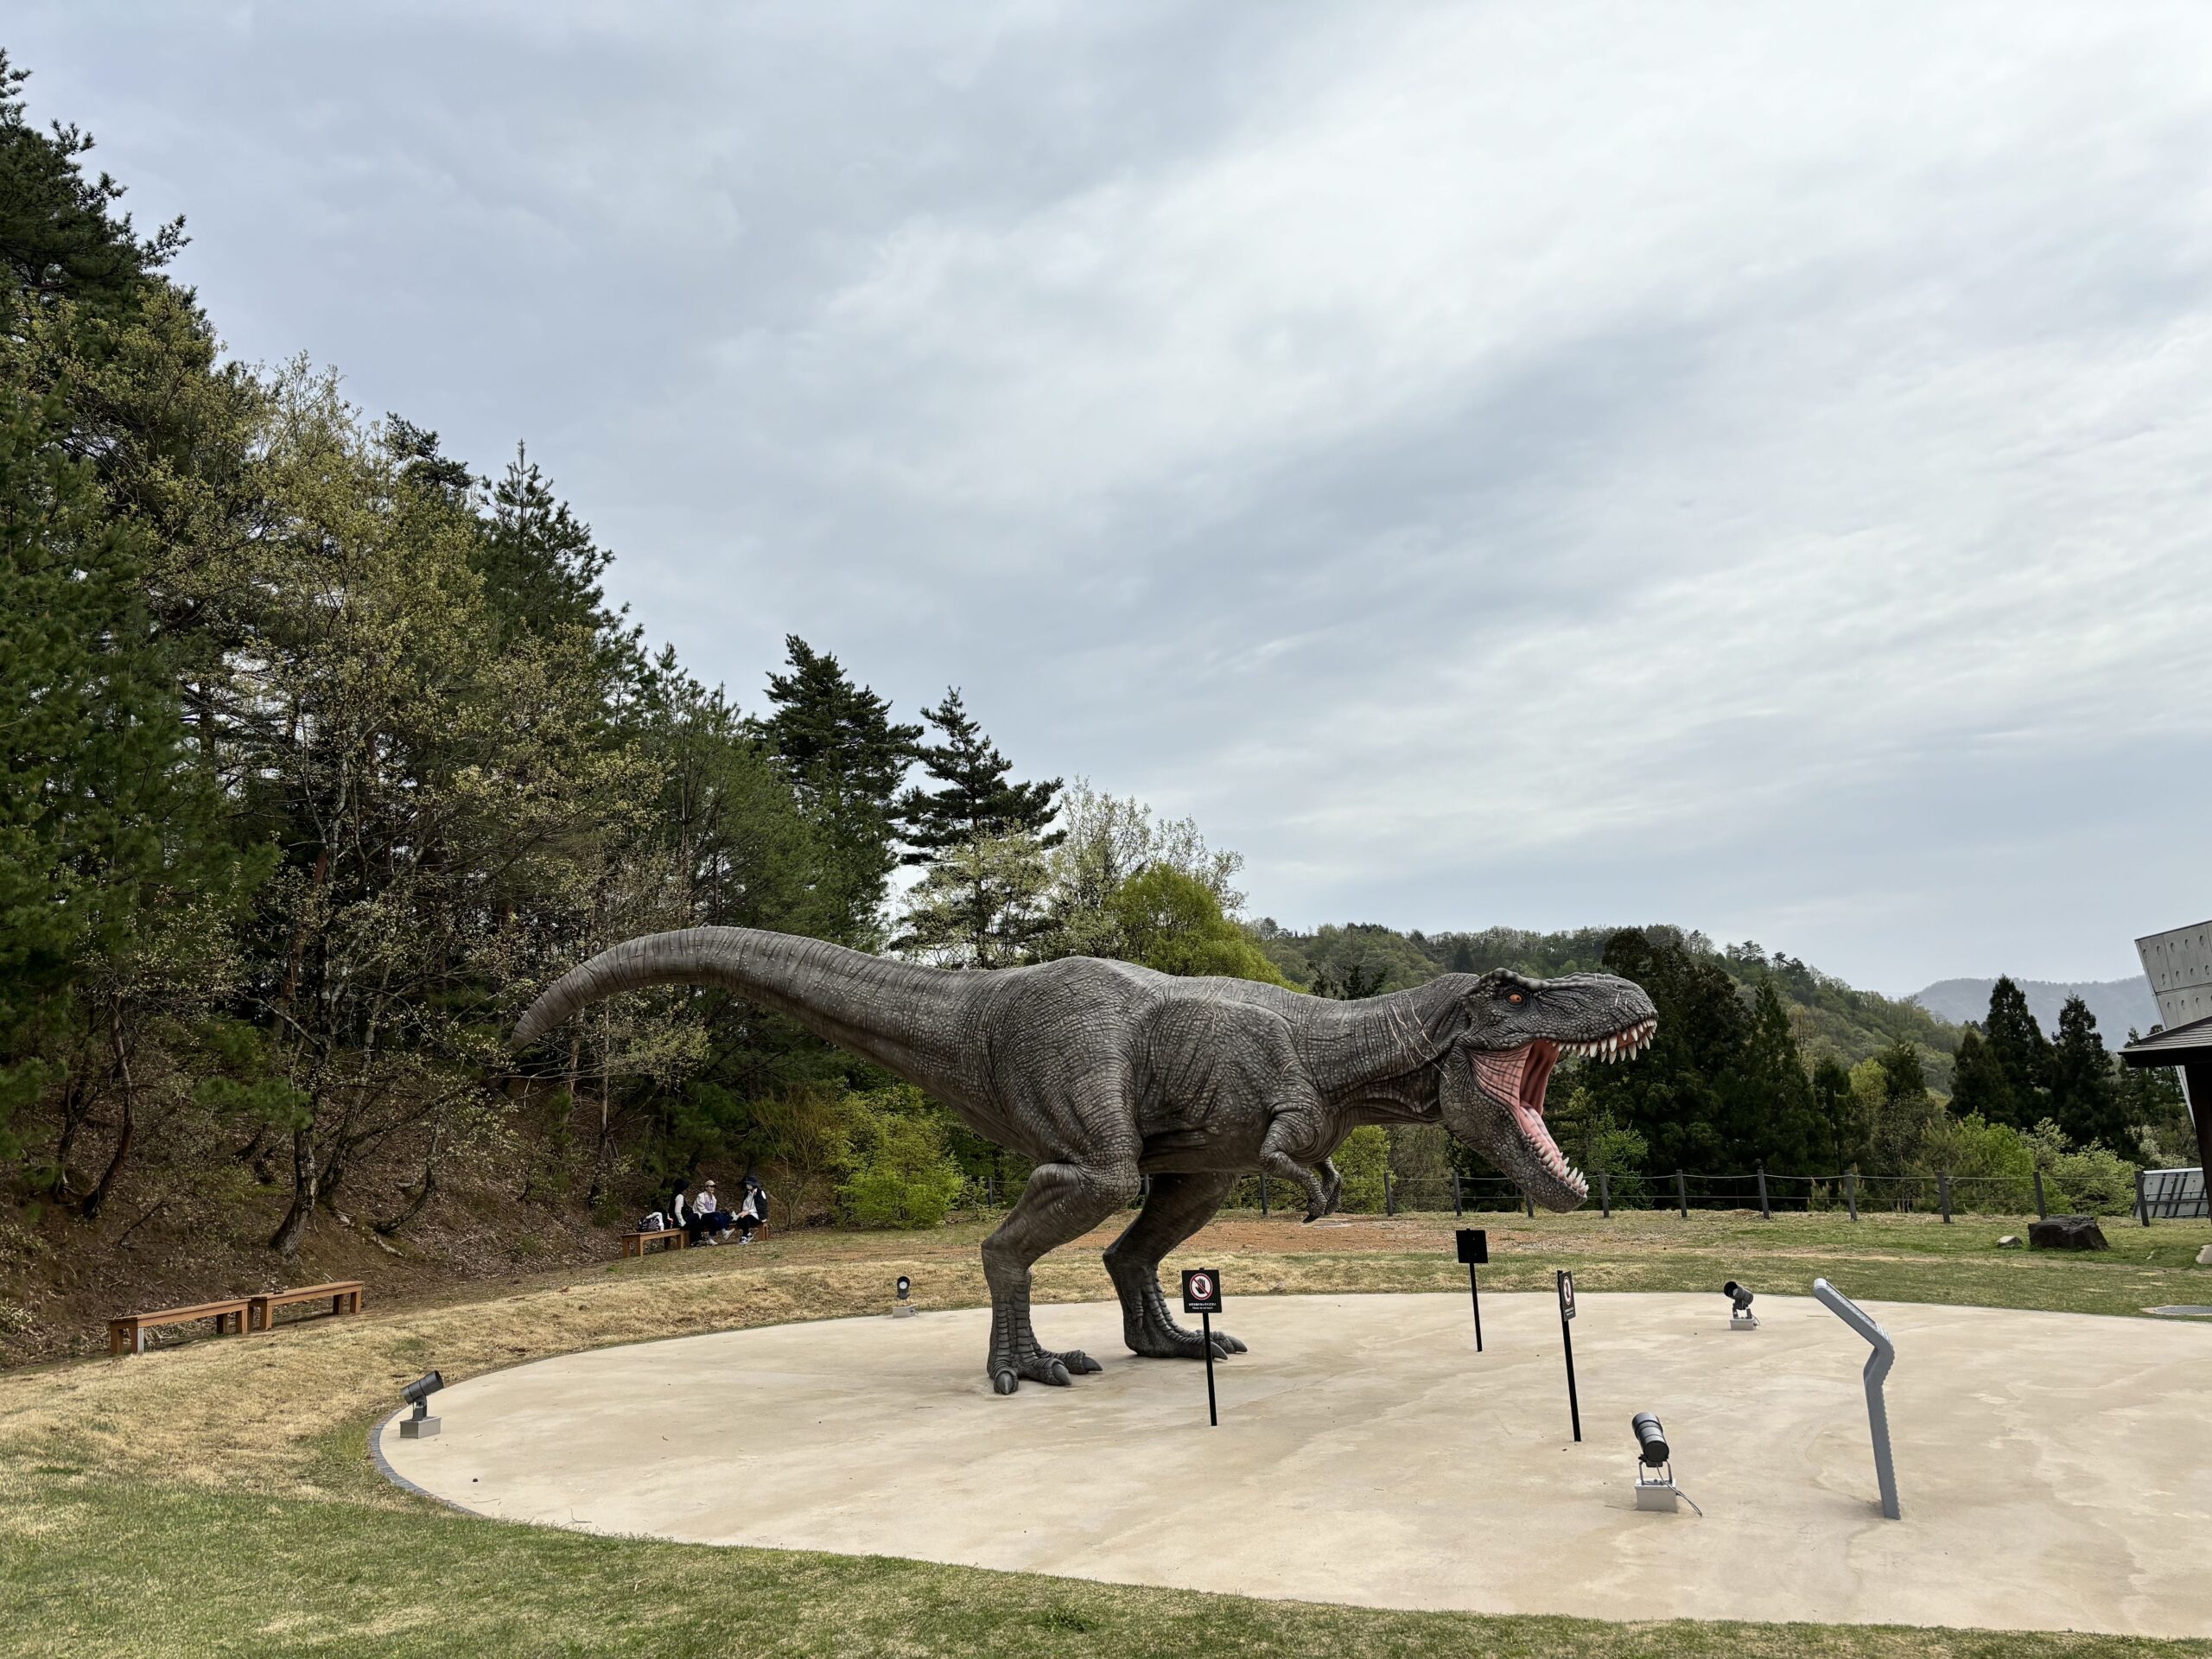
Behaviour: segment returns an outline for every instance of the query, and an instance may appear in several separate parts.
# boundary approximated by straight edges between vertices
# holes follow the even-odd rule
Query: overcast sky
[[[953,682],[1024,773],[1088,774],[1246,853],[1253,914],[1440,928],[1679,920],[1898,993],[1955,973],[2083,979],[2135,973],[2133,937],[2212,914],[2212,22],[2203,5],[1496,6],[1095,5],[23,4],[0,40],[34,73],[32,112],[89,126],[143,224],[184,212],[194,242],[180,264],[238,357],[334,364],[365,409],[402,411],[486,472],[522,438],[618,557],[610,586],[648,632],[748,705],[795,631],[911,712]]]

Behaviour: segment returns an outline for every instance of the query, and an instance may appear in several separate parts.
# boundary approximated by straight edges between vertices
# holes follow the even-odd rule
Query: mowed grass
[[[921,1235],[797,1234],[747,1249],[697,1250],[518,1284],[482,1296],[300,1325],[264,1337],[201,1340],[141,1357],[44,1366],[0,1376],[0,1652],[716,1655],[744,1648],[779,1653],[1749,1655],[2212,1654],[2205,1643],[1872,1628],[1416,1615],[1094,1584],[910,1562],[598,1538],[466,1517],[391,1487],[366,1460],[365,1431],[395,1404],[397,1385],[435,1364],[454,1380],[505,1364],[609,1343],[880,1310],[902,1270],[931,1307],[980,1304],[979,1224]],[[2212,1272],[2193,1267],[2202,1226],[2111,1224],[2112,1252],[2066,1257],[1994,1248],[2024,1219],[1789,1217],[1695,1212],[1687,1223],[1670,1214],[1469,1217],[1491,1234],[1485,1288],[1535,1290],[1570,1267],[1582,1291],[1711,1290],[1733,1276],[1765,1294],[1801,1294],[1822,1274],[1854,1296],[2131,1315],[2157,1303],[2212,1301]],[[1229,1294],[1463,1289],[1447,1214],[1319,1224],[1231,1217],[1192,1240],[1178,1262],[1220,1268]],[[1103,1299],[1110,1294],[1094,1248],[1103,1233],[1040,1264],[1039,1302]]]

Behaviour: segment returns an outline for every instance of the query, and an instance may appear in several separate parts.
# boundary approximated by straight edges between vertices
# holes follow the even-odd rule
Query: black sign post
[[[1219,1274],[1211,1268],[1185,1269],[1182,1274],[1183,1304],[1185,1313],[1198,1313],[1201,1317],[1208,1396],[1210,1425],[1217,1426],[1218,1421],[1216,1398],[1210,1319],[1211,1313],[1222,1311],[1222,1289]]]
[[[1484,1348],[1479,1307],[1478,1287],[1476,1268],[1488,1262],[1486,1230],[1479,1229],[1461,1229],[1457,1230],[1458,1255],[1459,1262],[1468,1265],[1475,1336],[1478,1354]]]
[[[1579,1408],[1572,1350],[1571,1323],[1575,1316],[1574,1287],[1571,1271],[1560,1270],[1555,1273],[1573,1440],[1578,1443],[1580,1440]]]

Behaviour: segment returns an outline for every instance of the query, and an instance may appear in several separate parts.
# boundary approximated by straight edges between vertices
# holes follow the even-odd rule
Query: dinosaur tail
[[[567,973],[539,995],[521,1018],[511,1039],[513,1049],[524,1050],[589,1004],[624,991],[671,983],[715,985],[733,990],[756,1005],[789,1015],[816,1034],[851,1050],[926,1088],[957,1091],[963,1066],[960,1011],[969,987],[962,973],[887,960],[815,939],[744,928],[701,927],[639,937],[606,950]]]

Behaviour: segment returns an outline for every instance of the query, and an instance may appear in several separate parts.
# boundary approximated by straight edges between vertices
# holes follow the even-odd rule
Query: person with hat
[[[769,1196],[757,1176],[748,1173],[744,1180],[744,1190],[734,1219],[742,1245],[752,1243],[754,1230],[767,1224]]]

